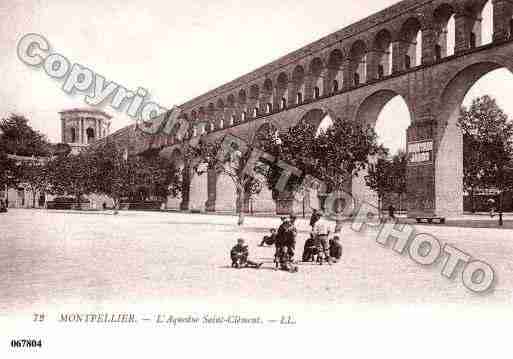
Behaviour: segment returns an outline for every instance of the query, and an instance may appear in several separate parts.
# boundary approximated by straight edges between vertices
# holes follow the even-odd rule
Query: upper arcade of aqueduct
[[[335,95],[441,61],[450,55],[447,48],[447,28],[449,20],[454,16],[455,32],[454,56],[481,45],[481,32],[482,12],[487,0],[405,0],[342,29],[243,76],[189,101],[181,105],[182,116],[191,122],[191,136],[222,129],[319,99]],[[493,41],[498,42],[509,39],[512,33],[513,0],[493,0]]]

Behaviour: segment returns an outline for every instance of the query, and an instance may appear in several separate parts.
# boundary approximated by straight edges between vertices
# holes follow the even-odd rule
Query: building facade
[[[101,110],[91,109],[71,109],[59,112],[61,119],[61,142],[64,143],[69,144],[72,149],[72,153],[76,154],[83,148],[96,141],[109,135],[111,120],[111,116]]]

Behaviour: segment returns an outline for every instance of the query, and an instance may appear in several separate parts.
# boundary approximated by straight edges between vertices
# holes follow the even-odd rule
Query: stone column
[[[384,52],[383,52],[379,50],[372,50],[367,52],[367,64],[366,62],[367,70],[366,68],[367,81],[372,81],[378,79],[378,67],[380,64],[381,57]],[[384,69],[384,76],[386,73],[386,69]]]
[[[435,48],[438,41],[436,30],[435,28],[427,28],[422,30],[422,53],[421,64],[425,65],[433,63],[436,61],[436,52]],[[446,52],[444,52],[442,48],[442,58]],[[446,41],[444,41],[444,47],[446,47]],[[445,34],[448,32],[445,30]]]
[[[66,143],[66,135],[65,130],[66,132],[65,122],[64,118],[61,118],[61,141],[62,143]]]
[[[352,77],[353,71],[351,61],[350,59],[345,59],[342,66],[343,70],[343,77],[344,81],[343,82],[342,89],[347,90],[353,87],[353,75]]]
[[[217,174],[215,170],[215,169],[209,169],[207,172],[207,191],[208,195],[207,200],[205,204],[205,208],[207,212],[215,212],[216,208],[216,196]]]
[[[84,118],[82,116],[80,119],[80,136],[81,144],[82,144],[86,143],[85,138],[84,122]]]
[[[421,162],[422,157],[417,157],[413,160],[411,158],[419,153],[416,143],[434,143],[435,123],[432,119],[413,123],[407,130],[407,150],[409,157],[407,169],[407,203],[408,217],[426,216],[435,214],[435,183],[434,150],[431,151],[427,160]]]
[[[470,49],[470,36],[473,30],[473,26],[475,19],[471,15],[464,13],[459,13],[455,15],[455,54],[463,52]],[[476,40],[476,46],[478,43],[476,38]]]
[[[182,192],[181,190],[182,197],[182,201],[180,205],[180,210],[185,211],[189,210],[190,187],[191,171],[191,169],[188,164],[185,164],[182,173]]]
[[[503,41],[511,37],[511,21],[513,17],[513,0],[493,0],[493,25],[494,29],[493,34],[493,41]]]

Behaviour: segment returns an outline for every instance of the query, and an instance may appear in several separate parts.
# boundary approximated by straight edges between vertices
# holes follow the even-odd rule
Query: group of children
[[[305,243],[302,258],[303,262],[315,261],[319,263],[328,262],[329,264],[338,262],[342,255],[342,248],[339,236],[334,236],[328,240],[331,233],[329,224],[322,217],[318,212],[314,211],[310,224],[312,227],[312,232]],[[264,236],[259,246],[276,246],[275,257],[276,266],[284,270],[293,271],[297,271],[297,266],[293,266],[293,261],[297,231],[295,225],[295,216],[282,217],[282,223],[277,230],[272,228],[269,235]],[[232,262],[232,267],[238,268],[245,267],[261,268],[262,263],[256,263],[248,259],[249,255],[249,251],[248,246],[244,244],[244,239],[239,238],[236,245],[231,250],[230,255]]]

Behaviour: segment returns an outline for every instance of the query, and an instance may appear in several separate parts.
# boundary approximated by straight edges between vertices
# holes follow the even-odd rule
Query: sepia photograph
[[[468,0],[254,1],[198,0],[190,2],[155,0],[0,0],[0,325],[0,358],[217,357],[238,358],[335,356],[362,358],[509,357],[513,296],[513,0]]]

